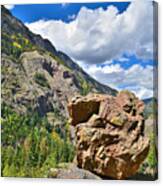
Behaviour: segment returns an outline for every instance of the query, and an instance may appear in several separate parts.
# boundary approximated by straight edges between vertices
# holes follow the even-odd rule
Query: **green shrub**
[[[88,83],[85,81],[83,81],[82,86],[82,90],[81,94],[83,95],[87,95],[90,91],[90,87]]]
[[[139,173],[144,174],[151,174],[151,175],[154,179],[155,175],[156,173],[157,175],[157,162],[158,164],[157,156],[156,143],[156,139],[154,134],[151,134],[150,139],[150,147],[148,155],[146,159],[142,165],[141,166],[139,170]]]
[[[78,75],[77,77],[79,82],[80,82],[81,91],[80,89],[80,91],[81,95],[87,95],[91,90],[91,86],[86,82],[88,81],[85,81],[82,77]]]
[[[8,35],[7,33],[3,32],[2,35],[2,43],[1,41],[2,45],[2,53],[5,53],[17,59],[21,54],[23,52],[31,50],[36,47],[30,42],[30,41],[19,33],[14,35]]]
[[[44,87],[50,88],[50,87],[47,80],[44,75],[45,74],[40,73],[36,72],[38,73],[35,73],[34,78],[35,82],[41,86]]]
[[[157,158],[156,145],[156,141],[155,136],[153,133],[150,138],[150,140],[151,140],[149,153],[147,157],[147,161],[150,168],[156,168],[157,164]]]

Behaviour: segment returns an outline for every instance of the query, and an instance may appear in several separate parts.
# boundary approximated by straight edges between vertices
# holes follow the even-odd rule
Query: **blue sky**
[[[64,21],[65,22],[70,22],[69,16],[74,14],[78,14],[79,10],[84,6],[90,9],[94,9],[93,10],[98,8],[101,7],[105,10],[108,6],[113,5],[117,7],[119,11],[119,13],[122,13],[127,8],[130,3],[128,2],[120,3],[122,2],[116,3],[118,2],[107,2],[105,3],[81,3],[61,4],[46,4],[20,5],[16,5],[11,11],[13,15],[17,17],[24,22],[28,22],[28,23],[36,21],[40,19],[44,19],[47,20],[51,19],[60,20],[60,19]]]
[[[28,28],[35,33],[42,35],[42,37],[49,39],[57,49],[66,53],[77,63],[93,77],[102,83],[103,83],[119,90],[124,89],[128,89],[136,93],[138,97],[145,99],[153,96],[153,70],[157,63],[153,57],[153,2],[141,0],[143,1],[127,2],[91,3],[79,3],[57,4],[44,4],[22,5],[18,5],[12,6],[11,13],[25,23]]]

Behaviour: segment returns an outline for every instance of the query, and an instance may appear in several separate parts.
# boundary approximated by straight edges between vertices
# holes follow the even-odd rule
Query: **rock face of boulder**
[[[144,103],[137,98],[133,93],[126,91],[122,91],[116,97],[104,95],[88,95],[84,97],[76,97],[69,103],[68,107],[69,113],[71,120],[71,125],[75,126],[76,136],[76,158],[77,166],[81,168],[86,169],[97,174],[101,176],[111,177],[117,179],[124,179],[134,175],[137,171],[141,163],[143,162],[147,155],[149,150],[149,139],[144,136],[144,119],[143,117]]]

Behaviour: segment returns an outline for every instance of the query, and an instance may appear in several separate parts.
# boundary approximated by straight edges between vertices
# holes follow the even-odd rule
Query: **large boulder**
[[[77,166],[81,168],[86,169],[97,174],[101,176],[111,177],[117,179],[124,179],[134,175],[137,171],[141,163],[143,162],[147,155],[149,150],[149,139],[144,136],[144,116],[143,118],[144,103],[137,98],[133,93],[126,91],[122,91],[115,97],[104,95],[93,94],[82,97],[76,97],[69,103],[68,107],[70,118],[71,125],[75,126],[76,142],[76,160]]]

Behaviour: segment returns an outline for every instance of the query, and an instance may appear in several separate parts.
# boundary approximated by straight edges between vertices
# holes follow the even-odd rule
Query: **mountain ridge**
[[[12,15],[9,10],[7,10],[3,5],[2,7],[2,17],[4,12],[5,12],[14,18],[14,19],[18,21],[21,26],[23,26],[24,29],[21,30],[25,31],[24,30],[28,33],[29,33],[27,37],[32,38],[33,43],[39,45],[46,50],[51,52],[53,54],[60,58],[64,59],[65,63],[69,68],[70,68],[74,67],[72,68],[76,69],[84,74],[89,80],[90,81],[94,81],[95,84],[97,88],[100,87],[100,89],[103,85],[103,92],[110,93],[114,95],[117,93],[117,90],[116,90],[105,85],[97,81],[91,77],[76,63],[71,59],[68,55],[61,51],[57,51],[53,44],[47,39],[42,38],[42,36],[41,35],[32,33],[23,23],[23,22]],[[2,18],[2,23],[3,29],[4,27],[3,16]],[[21,32],[20,28],[18,31]],[[23,32],[22,32],[23,34],[25,33]],[[13,30],[15,30],[14,28]],[[38,41],[39,39],[39,43]]]
[[[44,39],[39,35],[32,33],[22,22],[12,15],[10,11],[3,6],[1,6],[2,28],[2,46],[1,50],[2,54],[2,102],[10,106],[20,113],[23,113],[29,110],[38,111],[41,116],[43,116],[55,111],[66,117],[67,117],[67,101],[76,94],[85,95],[90,92],[116,95],[117,91],[105,85],[103,85],[91,77],[77,64],[67,55],[61,51],[57,51],[48,39]]]

